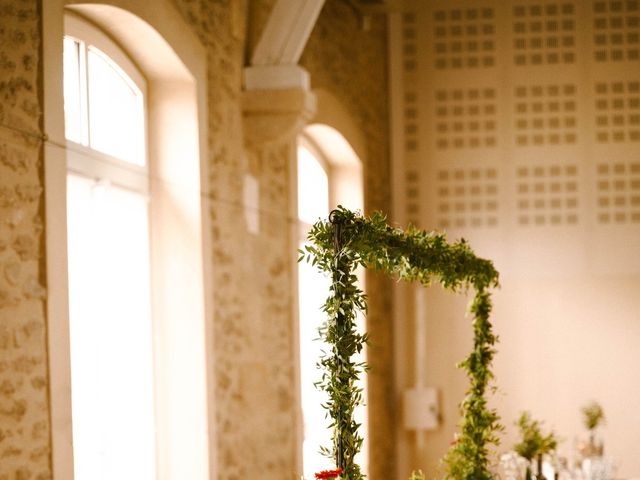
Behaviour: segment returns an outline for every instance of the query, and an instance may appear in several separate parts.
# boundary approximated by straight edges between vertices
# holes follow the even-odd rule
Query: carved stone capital
[[[263,147],[269,144],[283,143],[293,139],[313,116],[316,110],[316,98],[314,94],[307,90],[295,88],[294,89],[258,90],[244,91],[242,101],[245,144],[250,147]]]

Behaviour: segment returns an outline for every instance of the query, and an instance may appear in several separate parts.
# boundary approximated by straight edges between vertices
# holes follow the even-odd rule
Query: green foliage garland
[[[485,394],[493,375],[490,369],[496,340],[489,319],[491,304],[489,288],[498,286],[498,274],[490,261],[476,257],[464,239],[450,245],[443,234],[422,231],[410,226],[406,231],[390,227],[381,213],[375,213],[369,218],[339,207],[331,213],[329,221],[318,221],[308,233],[309,244],[300,253],[300,260],[305,260],[331,276],[330,295],[322,308],[327,316],[319,335],[332,349],[318,362],[324,373],[318,387],[327,392],[329,399],[325,405],[332,420],[333,439],[331,448],[324,448],[324,452],[335,460],[336,466],[344,470],[342,478],[346,480],[361,480],[363,476],[353,458],[363,445],[353,414],[355,407],[362,403],[362,393],[355,384],[367,365],[352,362],[353,355],[362,350],[368,336],[357,333],[355,322],[358,311],[366,312],[366,297],[356,284],[355,269],[359,266],[375,269],[408,281],[418,281],[426,287],[436,278],[446,289],[457,292],[472,287],[476,293],[471,308],[473,316],[474,344],[472,352],[459,366],[466,371],[470,381],[470,387],[461,406],[461,434],[446,456],[447,478],[457,480],[490,480],[488,453],[488,444],[498,444],[497,431],[501,428],[497,413],[487,407]]]

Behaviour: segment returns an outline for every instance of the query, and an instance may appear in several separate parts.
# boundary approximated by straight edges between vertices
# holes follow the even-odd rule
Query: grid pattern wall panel
[[[625,224],[629,223],[640,224],[640,162],[634,162],[602,163],[597,166],[597,222],[602,225],[613,224]]]
[[[483,234],[540,231],[540,238],[552,238],[560,229],[578,236],[592,228],[614,225],[638,226],[633,209],[637,200],[635,177],[625,183],[624,195],[601,191],[600,165],[606,157],[610,175],[624,163],[626,178],[632,174],[631,163],[640,160],[640,61],[637,57],[640,31],[640,0],[432,0],[418,4],[418,85],[406,84],[421,93],[416,99],[421,111],[417,129],[418,158],[412,165],[411,178],[417,178],[419,192],[406,192],[413,198],[430,199],[421,210],[426,227],[454,229],[458,235],[471,235],[478,228]],[[487,196],[486,187],[495,192],[490,200],[476,195]],[[622,184],[609,179],[611,189]],[[489,179],[485,173],[491,171],[496,177]],[[510,235],[491,237],[498,241]]]
[[[576,165],[552,165],[550,166],[520,167],[516,170],[517,208],[518,224],[522,226],[535,225],[561,225],[565,224],[574,225],[578,223],[578,180],[577,175],[578,171]]]
[[[613,82],[599,82],[595,84],[596,140],[600,143],[620,143],[629,141],[634,142],[640,141],[640,81],[630,81],[626,82],[617,81]]]
[[[420,173],[416,163],[419,153],[420,124],[419,109],[419,99],[420,91],[419,87],[418,28],[418,16],[416,12],[405,12],[402,16],[402,39],[403,93],[403,129],[404,141],[405,175],[404,179],[406,215],[407,220],[415,225],[420,224],[420,202],[419,187]]]
[[[468,89],[437,89],[434,100],[436,124],[435,142],[438,149],[492,147],[496,146],[496,90],[492,88],[472,88]]]
[[[514,107],[515,127],[515,142],[518,146],[541,145],[575,144],[577,140],[577,117],[576,86],[572,84],[557,85],[548,85],[520,86],[515,88],[515,103]]]
[[[402,47],[403,57],[403,67],[406,72],[414,72],[417,68],[417,17],[415,13],[411,12],[408,12],[403,15],[403,24],[402,39],[403,43]]]
[[[536,3],[517,4],[513,6],[513,35],[514,61],[515,65],[568,64],[574,63],[576,59],[576,31],[575,8],[573,2],[534,2]]]
[[[496,48],[494,14],[493,8],[476,6],[467,8],[440,9],[433,11],[433,36],[434,68],[439,69],[454,69],[491,67],[495,65],[495,52]]]
[[[636,0],[598,0],[593,3],[594,20],[593,25],[594,57],[597,62],[609,62],[638,61],[640,57],[640,2]]]
[[[454,228],[458,229],[469,227],[493,227],[498,225],[498,190],[497,171],[493,168],[471,168],[469,169],[445,169],[439,170],[437,175],[438,211],[438,227],[443,229]]]
[[[418,222],[420,210],[420,200],[419,179],[420,177],[417,169],[408,169],[405,174],[405,186],[406,208],[407,220],[414,225],[420,224]]]
[[[405,151],[410,152],[415,152],[418,148],[418,117],[417,94],[410,91],[405,93],[404,98],[404,127]]]

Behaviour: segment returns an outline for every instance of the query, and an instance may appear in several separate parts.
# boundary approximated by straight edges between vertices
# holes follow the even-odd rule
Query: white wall
[[[637,7],[610,2],[508,1],[437,0],[411,3],[412,8],[390,17],[393,132],[395,221],[414,222],[425,229],[447,230],[450,239],[467,238],[478,254],[493,259],[501,275],[502,289],[496,292],[495,329],[500,338],[495,366],[500,394],[494,399],[507,430],[501,450],[511,447],[515,440],[513,422],[524,409],[559,433],[563,455],[574,451],[574,438],[583,435],[579,409],[592,399],[601,403],[609,420],[604,430],[605,452],[617,460],[620,477],[640,475],[640,458],[637,454],[640,418],[634,407],[640,403],[640,383],[633,372],[640,361],[640,215],[640,71],[637,64],[638,47],[623,37],[614,41],[613,23],[628,24],[639,17]],[[463,318],[467,301],[433,287],[426,296],[427,344],[426,384],[439,388],[443,423],[437,431],[426,433],[424,449],[413,432],[399,431],[399,475],[405,476],[413,467],[433,469],[449,446],[459,416],[456,405],[463,399],[467,379],[453,365],[467,355],[471,339],[470,318]],[[398,295],[398,390],[414,386],[413,300],[408,290]]]

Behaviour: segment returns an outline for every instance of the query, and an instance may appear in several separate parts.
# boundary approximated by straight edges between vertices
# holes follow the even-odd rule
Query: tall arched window
[[[305,262],[299,262],[298,269],[299,295],[301,386],[301,398],[304,428],[303,449],[303,465],[305,478],[313,478],[314,473],[326,469],[328,463],[319,453],[319,447],[330,445],[330,432],[326,427],[325,416],[320,406],[326,399],[322,392],[318,391],[313,384],[321,379],[314,367],[322,352],[323,346],[320,342],[315,340],[318,336],[317,330],[323,320],[323,315],[319,307],[323,300],[321,292],[328,292],[329,280],[320,275],[312,266]],[[314,222],[321,218],[327,218],[329,211],[329,184],[327,172],[322,164],[322,159],[313,153],[309,146],[301,142],[298,148],[298,218],[300,226],[300,245],[304,244],[306,233]]]
[[[67,223],[68,231],[69,296],[73,423],[75,476],[79,480],[99,478],[154,479],[156,475],[154,377],[148,197],[149,185],[146,139],[146,81],[126,54],[108,37],[89,23],[68,14],[65,23],[64,54],[65,131],[68,142]]]
[[[331,209],[340,204],[348,208],[363,210],[361,162],[344,137],[336,130],[328,126],[316,124],[306,128],[298,143],[298,204],[299,244],[303,246],[310,226],[319,219],[326,219]],[[320,309],[329,291],[329,280],[323,276],[311,265],[301,261],[298,267],[301,396],[304,429],[303,448],[303,467],[305,478],[313,478],[314,473],[332,467],[330,460],[320,454],[320,446],[328,447],[331,443],[331,431],[328,427],[329,423],[322,405],[326,400],[324,393],[317,390],[313,384],[321,379],[316,364],[325,346],[318,339],[318,330],[325,317]],[[367,460],[366,419],[366,410],[360,407],[356,412],[356,421],[361,424],[361,433],[365,439],[359,463],[366,469]],[[364,378],[362,386],[366,388],[366,382]]]
[[[44,152],[47,163],[47,217],[57,219],[48,231],[49,259],[67,259],[68,283],[65,267],[49,268],[49,282],[61,295],[68,296],[69,316],[60,301],[50,302],[53,462],[55,478],[146,480],[202,480],[216,477],[215,463],[210,461],[210,438],[213,427],[209,398],[206,342],[212,342],[205,323],[208,263],[205,259],[207,238],[206,197],[200,179],[206,177],[206,104],[206,52],[196,37],[184,29],[182,18],[170,1],[128,3],[134,13],[116,6],[83,4],[69,6],[64,16],[63,58],[53,48],[44,67],[53,79],[64,72],[64,137],[61,141],[62,110],[48,109],[45,120],[57,146]],[[47,9],[45,34],[57,31],[56,17],[62,26],[62,10]],[[49,82],[44,95],[55,106],[57,91]],[[61,214],[62,203],[54,192],[66,192],[66,216]],[[60,159],[66,160],[66,177],[58,167]],[[71,401],[64,398],[71,383]],[[59,242],[67,237],[66,248]]]

